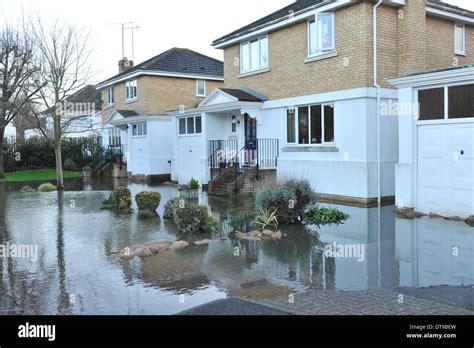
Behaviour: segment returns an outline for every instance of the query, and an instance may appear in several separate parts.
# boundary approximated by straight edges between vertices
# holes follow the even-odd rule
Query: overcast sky
[[[0,22],[19,16],[23,8],[26,12],[30,10],[39,11],[46,16],[60,16],[65,20],[79,24],[92,32],[92,45],[97,69],[102,72],[98,76],[99,81],[118,73],[118,61],[121,57],[121,26],[116,23],[132,22],[141,27],[135,33],[135,63],[141,62],[173,47],[188,48],[222,60],[223,56],[222,50],[216,50],[210,46],[212,41],[294,1],[291,0],[132,0],[0,0]],[[474,11],[474,0],[448,0],[447,2]],[[131,58],[131,31],[126,32],[126,56]]]

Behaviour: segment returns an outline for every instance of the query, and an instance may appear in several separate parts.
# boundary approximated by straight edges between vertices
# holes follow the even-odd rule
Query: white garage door
[[[179,154],[180,156],[178,174],[180,184],[186,184],[193,178],[200,181],[202,170],[201,166],[202,148],[201,144],[202,140],[202,136],[191,136],[189,137],[180,137],[178,141],[179,145]]]
[[[418,207],[419,211],[436,213],[445,216],[469,216],[474,214],[474,123],[467,123],[420,125],[418,129]]]

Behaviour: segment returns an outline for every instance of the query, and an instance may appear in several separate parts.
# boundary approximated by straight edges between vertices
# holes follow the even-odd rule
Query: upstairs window
[[[335,50],[335,17],[334,13],[320,13],[316,15],[315,20],[308,22],[308,54],[310,57],[324,54]]]
[[[264,37],[248,42],[241,44],[241,54],[240,61],[241,73],[245,73],[262,69],[267,68],[269,64],[268,49],[268,37]]]
[[[109,87],[111,88],[108,88],[107,93],[107,97],[108,105],[113,105],[114,103],[114,91],[113,87]]]
[[[135,79],[136,80],[131,80],[126,82],[126,101],[133,101],[137,99],[137,80]]]
[[[206,97],[206,81],[204,80],[196,80],[196,95],[199,97]]]
[[[456,24],[455,27],[455,54],[464,55],[466,51],[465,48],[465,26]]]

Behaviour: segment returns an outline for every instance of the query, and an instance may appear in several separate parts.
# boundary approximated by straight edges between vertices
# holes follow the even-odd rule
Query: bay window
[[[268,52],[268,37],[261,37],[261,38],[254,40],[241,44],[241,54],[240,61],[241,73],[249,72],[267,68],[269,63]]]
[[[335,51],[335,18],[334,13],[320,13],[316,15],[315,20],[308,22],[308,56],[315,56]]]
[[[308,145],[334,144],[334,105],[330,104],[324,104],[320,105],[303,106],[293,109],[289,109],[287,112],[287,144]]]

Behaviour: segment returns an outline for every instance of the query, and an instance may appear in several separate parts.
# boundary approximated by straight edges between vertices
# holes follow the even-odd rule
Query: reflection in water
[[[377,210],[341,206],[337,207],[351,217],[344,225],[315,227],[293,226],[281,228],[286,237],[280,240],[260,242],[240,241],[229,236],[228,240],[207,246],[191,246],[183,250],[164,252],[153,257],[128,261],[119,259],[114,253],[126,246],[154,239],[173,240],[182,236],[177,235],[173,223],[158,219],[139,219],[136,214],[123,215],[101,210],[102,201],[114,187],[125,182],[105,180],[95,180],[85,183],[81,180],[68,180],[65,193],[22,193],[18,191],[24,184],[0,185],[0,243],[38,244],[39,257],[37,262],[22,259],[0,258],[0,313],[59,314],[172,314],[217,299],[233,296],[257,298],[270,298],[307,289],[358,290],[370,288],[421,287],[444,284],[448,285],[473,284],[474,229],[464,224],[435,219],[407,220],[395,219],[392,206],[382,208],[382,231],[379,239],[377,232]],[[198,203],[209,205],[213,214],[224,223],[230,215],[253,205],[252,200],[211,198],[202,193]],[[324,253],[326,246],[334,243],[341,245],[363,245],[364,257],[360,261],[353,257],[327,257]],[[160,191],[162,198],[158,213],[162,216],[164,204],[179,193],[173,187],[129,184],[132,196],[143,190]],[[453,247],[458,247],[458,257],[453,257]]]

